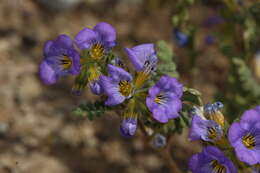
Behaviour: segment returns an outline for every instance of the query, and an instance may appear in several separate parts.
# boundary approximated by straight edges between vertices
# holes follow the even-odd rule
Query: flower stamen
[[[166,98],[165,94],[160,94],[156,96],[154,100],[157,104],[164,104],[167,100],[167,96]]]
[[[216,173],[225,173],[226,171],[226,170],[225,166],[221,165],[217,160],[214,160],[210,162],[210,164],[212,167],[213,172]]]
[[[69,69],[71,67],[72,63],[71,58],[70,60],[69,56],[65,55],[63,55],[61,60],[60,61],[60,62],[64,69]]]
[[[98,43],[94,44],[93,45],[91,48],[89,53],[90,53],[91,58],[96,59],[96,60],[101,58],[104,54],[104,50],[105,50],[103,45],[102,45]]]
[[[216,139],[217,135],[217,133],[216,129],[212,127],[208,127],[207,131],[208,129],[208,137],[213,140]]]
[[[138,72],[137,73],[137,77],[135,83],[136,88],[141,88],[145,82],[149,79],[151,73],[154,72],[157,62],[157,59],[153,58],[155,59],[151,59],[147,58],[149,59],[145,61],[143,67],[142,71]],[[151,56],[153,56],[152,54]]]
[[[256,146],[255,137],[250,134],[245,135],[242,139],[242,141],[245,147],[249,149],[252,149]]]
[[[124,80],[121,80],[119,83],[119,91],[122,95],[126,97],[130,95],[132,92],[133,88],[132,84],[128,81]]]

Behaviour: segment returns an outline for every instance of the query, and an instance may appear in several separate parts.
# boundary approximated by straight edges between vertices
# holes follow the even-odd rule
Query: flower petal
[[[256,109],[252,109],[245,111],[242,116],[241,119],[241,121],[251,122],[253,123],[259,121],[260,121],[260,111],[259,111]]]
[[[99,79],[98,81],[94,81],[89,84],[90,88],[93,94],[94,93],[96,95],[100,95],[104,92],[101,84],[100,83]]]
[[[71,65],[69,72],[71,73],[69,74],[76,75],[80,73],[81,64],[80,63],[80,55],[74,50],[70,50],[69,52],[68,50],[68,55],[72,62],[72,67]]]
[[[102,38],[100,39],[106,42],[114,42],[116,39],[116,32],[114,28],[109,24],[104,22],[102,22],[98,23],[94,28],[94,31]]]
[[[116,105],[122,103],[125,99],[126,98],[119,93],[117,83],[114,82],[111,78],[104,76],[100,76],[100,81],[101,85],[104,90],[104,91],[108,97],[107,102],[106,100],[105,105],[110,105],[108,106]]]
[[[141,71],[143,67],[144,63],[141,59],[139,59],[137,55],[136,55],[134,51],[133,52],[130,48],[126,48],[124,49],[130,60],[134,67],[137,71]]]
[[[45,44],[43,51],[44,51],[44,55],[45,57],[54,56],[59,56],[63,54],[67,54],[67,50],[75,49],[73,47],[73,42],[70,38],[70,37],[64,34],[63,35],[59,35],[55,40],[51,41],[47,41]]]
[[[236,154],[240,161],[244,162],[250,165],[254,165],[258,163],[260,163],[259,158],[260,152],[258,152],[255,150],[245,149],[245,147],[241,145],[242,146],[238,147],[235,148]]]
[[[136,46],[132,48],[125,48],[125,50],[130,60],[134,66],[137,71],[141,71],[143,67],[145,62],[147,59],[148,58],[154,54],[155,54],[154,45],[154,44],[149,43],[147,44],[143,44]]]
[[[160,105],[156,103],[155,102],[153,97],[147,97],[146,100],[146,104],[148,108],[152,113],[153,109],[155,109]]]
[[[189,163],[189,170],[193,172],[195,172],[197,167],[200,167],[198,166],[199,164],[199,154],[195,154],[190,158]]]
[[[151,96],[155,98],[155,96],[159,94],[160,92],[160,88],[156,86],[154,86],[150,88],[149,91],[149,96]]]
[[[165,112],[165,110],[163,106],[160,106],[158,107],[152,110],[154,111],[152,111],[153,115],[152,113],[153,118],[162,123],[166,123],[168,122],[168,118]]]
[[[118,93],[116,93],[114,94],[109,96],[107,100],[105,101],[105,105],[110,106],[112,106],[122,103],[125,99],[126,98]]]
[[[45,57],[50,56],[51,56],[51,52],[50,54],[51,50],[51,48],[53,44],[53,41],[51,40],[49,40],[45,42],[43,50],[43,53]]]
[[[165,104],[166,108],[166,113],[168,117],[168,119],[172,119],[176,118],[180,116],[178,112],[180,111],[182,107],[182,103],[180,99],[177,97],[175,98],[173,98],[172,101],[168,102],[166,106]]]
[[[205,128],[206,126],[206,121],[208,120],[204,120],[200,117],[196,115],[195,114],[192,118],[190,131],[189,132],[189,139],[192,140],[198,140],[202,138],[202,136],[206,136],[207,134],[207,132]]]
[[[67,49],[71,49],[73,46],[73,42],[70,37],[64,34],[60,35],[59,35],[55,41],[55,44],[58,44],[62,47]]]
[[[96,42],[94,41],[97,41],[98,37],[97,33],[94,31],[88,28],[85,28],[81,30],[75,37],[75,41],[79,49],[80,48],[82,50],[91,48],[92,44]]]
[[[55,72],[51,67],[46,61],[42,61],[42,64],[41,62],[39,69],[40,67],[39,72],[40,78],[44,84],[49,85],[56,83],[56,82],[58,78],[58,77]]]
[[[123,69],[119,67],[109,64],[108,65],[108,72],[115,81],[118,81],[123,80],[130,81],[131,83],[132,79],[132,78],[131,74],[127,72]]]
[[[228,134],[228,138],[230,142],[233,146],[234,147],[235,147],[234,144],[239,140],[241,140],[245,132],[244,129],[243,130],[238,122],[234,122],[236,123],[233,123],[229,129]]]

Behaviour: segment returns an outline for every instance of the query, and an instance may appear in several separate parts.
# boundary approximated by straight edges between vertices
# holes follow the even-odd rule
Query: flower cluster
[[[87,84],[93,94],[105,96],[104,105],[114,107],[117,105],[123,105],[125,108],[122,113],[122,119],[120,127],[120,131],[123,136],[133,136],[136,132],[138,121],[143,112],[150,112],[152,119],[161,123],[166,123],[170,120],[179,117],[179,113],[182,108],[181,98],[183,91],[183,86],[174,78],[164,74],[154,86],[150,86],[148,82],[155,73],[158,61],[157,54],[153,43],[140,44],[131,48],[124,48],[126,54],[129,60],[132,64],[135,72],[131,73],[120,58],[113,53],[112,49],[116,44],[116,30],[109,24],[102,22],[96,25],[93,29],[87,28],[82,29],[75,37],[73,41],[66,35],[60,35],[55,41],[47,41],[44,48],[44,58],[40,66],[40,76],[44,84],[54,84],[61,77],[67,75],[77,75],[72,90],[72,94],[80,95]],[[139,107],[140,105],[145,105],[141,110]]]
[[[236,122],[232,124],[229,130],[228,137],[231,145],[234,147],[236,154],[240,161],[244,162],[250,165],[260,164],[260,106],[259,106],[255,108],[247,111],[243,114],[239,122]]]
[[[190,132],[190,140],[201,140],[207,142],[207,144],[215,145],[224,150],[229,156],[233,155],[232,158],[237,157],[241,164],[246,164],[251,166],[255,166],[260,163],[260,106],[249,110],[244,113],[241,118],[239,122],[234,122],[228,129],[224,127],[224,117],[220,110],[223,106],[223,103],[217,102],[213,104],[208,104],[201,108],[195,107],[191,112],[192,116],[192,120]],[[220,173],[224,173],[228,172],[232,173],[236,173],[237,171],[232,162],[221,150],[216,147],[208,146],[203,149],[202,153],[196,154],[190,159],[189,168],[193,173],[216,172]],[[235,153],[231,149],[233,146]],[[254,170],[258,169],[253,167],[253,171]]]
[[[251,166],[252,170],[258,172],[260,163],[260,106],[249,110],[244,113],[239,121],[229,125],[221,111],[224,106],[221,102],[217,102],[204,105],[203,106],[200,99],[198,106],[193,106],[195,103],[185,100],[188,94],[194,96],[198,96],[198,91],[184,87],[176,78],[162,72],[158,62],[159,52],[157,56],[155,44],[151,43],[140,44],[132,47],[123,49],[127,58],[126,59],[131,62],[132,68],[128,68],[120,57],[115,55],[112,48],[116,46],[116,30],[108,23],[103,22],[96,24],[93,29],[87,28],[82,29],[73,39],[66,35],[59,35],[56,39],[46,42],[44,46],[43,53],[44,57],[39,67],[39,72],[40,78],[44,84],[50,85],[56,83],[62,76],[75,75],[76,77],[72,89],[72,94],[77,96],[81,95],[84,88],[88,86],[93,94],[101,96],[102,104],[92,106],[91,108],[103,108],[98,113],[103,115],[105,108],[113,110],[120,115],[121,122],[119,128],[121,135],[128,137],[133,137],[139,127],[149,138],[154,148],[160,149],[166,146],[171,134],[182,129],[184,123],[190,125],[189,140],[201,140],[206,146],[201,153],[196,154],[191,157],[189,164],[189,170],[193,173],[237,173],[237,168]],[[178,30],[174,30],[175,36],[178,46],[185,46],[189,41],[189,37]],[[187,113],[193,105],[190,116]],[[222,22],[217,17],[215,23]],[[90,113],[94,113],[90,110],[86,109]]]

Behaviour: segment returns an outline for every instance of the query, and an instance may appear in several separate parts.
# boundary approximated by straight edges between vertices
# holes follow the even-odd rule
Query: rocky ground
[[[93,27],[97,22],[104,21],[110,23],[117,29],[118,41],[121,46],[132,46],[139,43],[152,42],[162,39],[171,42],[172,32],[170,21],[172,10],[167,1],[155,1],[159,4],[149,3],[153,1],[133,0],[58,0],[60,5],[49,3],[57,0],[1,0],[0,5],[0,137],[0,173],[88,173],[115,172],[138,173],[169,172],[163,159],[156,151],[143,142],[141,132],[137,134],[135,138],[130,139],[122,138],[118,132],[119,120],[112,112],[93,122],[72,115],[71,110],[83,101],[93,97],[87,90],[82,97],[76,97],[69,94],[73,79],[65,79],[52,86],[44,86],[38,78],[38,65],[42,58],[42,48],[45,41],[54,38],[59,34],[64,33],[73,36],[84,27]],[[187,161],[192,154],[200,149],[200,145],[191,144],[187,139],[186,131],[183,136],[175,136],[171,154],[183,170],[187,169]],[[215,90],[214,81],[204,82],[216,73],[212,72],[196,79],[195,87],[200,88],[210,97]],[[213,63],[217,71],[224,62],[220,60],[215,62],[214,58],[209,58],[205,64],[200,64],[201,68],[208,68],[207,63]],[[210,49],[204,58],[209,54],[218,54]],[[184,75],[182,81],[188,83],[189,79]],[[181,66],[180,71],[186,71]],[[117,51],[122,53],[120,47]],[[183,59],[179,62],[184,64]]]

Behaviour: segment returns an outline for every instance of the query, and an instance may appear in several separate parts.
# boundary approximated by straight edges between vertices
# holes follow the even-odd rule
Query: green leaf
[[[174,54],[171,47],[165,42],[165,41],[161,40],[157,42],[157,55],[160,60],[164,62],[172,62],[172,57],[173,59]]]
[[[73,111],[73,113],[74,115],[83,117],[87,116],[89,120],[92,120],[98,117],[100,117],[107,111],[112,109],[113,108],[104,105],[103,102],[99,101],[97,101],[93,103],[88,103],[80,104],[79,107],[75,108]]]
[[[254,78],[254,77],[251,71],[247,66],[243,60],[238,58],[233,58],[232,60],[236,67],[237,72],[238,76],[239,79],[244,90],[250,93],[251,93],[251,95],[257,98],[260,98],[260,86]]]

